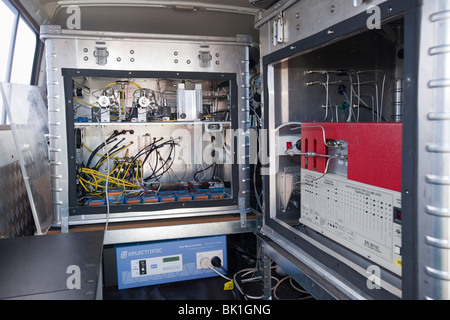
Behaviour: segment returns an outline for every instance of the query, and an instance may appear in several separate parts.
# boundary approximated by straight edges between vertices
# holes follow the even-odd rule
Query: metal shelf
[[[163,122],[103,122],[99,123],[95,122],[78,122],[74,123],[75,128],[79,127],[98,126],[98,125],[105,126],[122,126],[126,125],[139,126],[158,126],[165,125],[163,126],[171,125],[175,126],[192,125],[202,125],[210,123],[211,124],[217,123],[225,125],[231,125],[230,121],[223,122],[221,121],[210,121],[212,122],[204,121],[166,121],[167,122],[161,121]]]
[[[246,226],[243,226],[239,215],[235,214],[228,214],[220,216],[208,217],[190,217],[184,218],[141,221],[133,221],[113,223],[109,223],[108,228],[105,234],[104,245],[110,245],[164,240],[221,235],[248,233],[253,233],[258,231],[261,225],[262,217],[260,213],[253,211],[248,213]],[[98,231],[105,230],[105,224],[101,223],[97,224],[72,226],[68,229],[68,233],[79,232]],[[60,233],[61,229],[50,230],[48,234]]]

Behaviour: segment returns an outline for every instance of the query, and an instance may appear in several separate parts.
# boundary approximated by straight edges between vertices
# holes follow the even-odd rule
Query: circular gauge
[[[145,108],[149,107],[151,102],[147,97],[144,96],[140,98],[138,102],[139,106],[142,106],[140,107]]]
[[[110,99],[106,96],[102,95],[104,96],[99,97],[98,101],[99,105],[103,108],[107,108],[110,104]]]

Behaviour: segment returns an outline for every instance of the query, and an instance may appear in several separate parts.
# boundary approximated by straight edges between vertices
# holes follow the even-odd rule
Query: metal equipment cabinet
[[[256,26],[260,31],[264,100],[263,124],[269,138],[262,143],[267,159],[262,160],[264,201],[263,226],[259,234],[264,250],[266,276],[270,271],[270,260],[274,260],[318,299],[446,299],[450,298],[449,229],[450,170],[449,151],[449,18],[450,2],[437,0],[425,1],[345,1],[283,0],[257,16]],[[270,296],[270,277],[266,277],[266,297]]]
[[[241,35],[234,37],[211,37],[146,34],[114,33],[74,30],[63,30],[60,26],[44,25],[41,29],[41,39],[45,42],[48,97],[50,155],[54,212],[53,227],[61,227],[64,233],[71,227],[110,223],[142,223],[142,228],[109,230],[105,238],[105,244],[112,244],[255,231],[257,224],[256,220],[247,218],[252,214],[249,203],[249,170],[247,133],[249,122],[249,48],[252,44],[249,36]],[[192,219],[217,216],[217,223],[177,225],[176,219]],[[150,228],[144,226],[161,219],[172,220],[168,227]],[[234,219],[221,219],[233,215]]]

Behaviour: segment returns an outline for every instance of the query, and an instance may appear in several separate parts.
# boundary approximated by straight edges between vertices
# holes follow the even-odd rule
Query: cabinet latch
[[[97,41],[96,46],[94,53],[94,57],[95,56],[97,60],[96,63],[99,65],[106,65],[108,60],[109,54],[108,49],[107,51],[106,43],[102,42],[98,42]]]

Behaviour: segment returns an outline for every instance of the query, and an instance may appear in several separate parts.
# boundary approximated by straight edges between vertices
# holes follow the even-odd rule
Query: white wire
[[[199,154],[197,151],[197,156],[201,159],[199,164],[202,172],[203,174],[202,178],[197,181],[203,181],[205,179],[206,175],[206,171],[204,166],[203,165],[203,154]],[[201,146],[202,144],[202,137],[200,137],[199,145]],[[199,152],[201,153],[203,149],[201,148],[199,148]],[[198,169],[197,171],[199,171]],[[195,179],[195,176],[194,177]]]
[[[255,117],[257,118],[258,124],[259,126],[261,123],[261,119],[257,113],[256,112],[254,108],[250,106],[251,107],[249,107],[251,111],[253,111]]]
[[[304,130],[302,129],[315,128],[321,128],[322,130],[323,137],[323,141],[326,147],[327,146],[328,146],[326,142],[325,128],[323,126],[317,125],[313,125],[315,126],[303,126],[298,129],[300,129]]]
[[[376,83],[377,97],[377,108],[378,118],[378,122],[381,122],[382,118],[382,114],[384,106],[385,82],[386,84],[386,73],[382,70],[367,70],[363,71],[356,72],[358,73],[382,73],[383,75],[382,87],[381,92],[381,103],[379,103],[378,96],[378,86]],[[380,107],[378,110],[378,106]]]
[[[384,74],[382,87],[381,100],[380,113],[379,117],[380,119],[380,123],[382,120],[382,116],[384,104],[384,97],[385,89],[386,75]]]
[[[290,284],[292,287],[294,289],[299,292],[306,294],[308,294],[310,293],[306,291],[298,288],[292,283],[292,277],[290,276],[286,276],[278,282],[275,286],[273,290],[273,294],[275,298],[275,299],[279,300],[281,299],[277,296],[276,292],[278,288],[281,284],[283,282],[289,279],[290,280]]]
[[[293,288],[297,291],[303,293],[309,294],[310,293],[305,290],[301,289],[297,287],[293,284],[293,279],[294,278],[290,277],[290,283]]]
[[[288,122],[286,123],[285,123],[279,126],[275,129],[275,132],[277,132],[283,128],[286,127],[290,126],[299,125],[301,126],[303,123],[301,122]]]
[[[98,128],[100,132],[100,135],[104,145],[103,149],[107,159],[107,168],[106,181],[105,190],[106,204],[107,210],[105,228],[104,232],[106,236],[106,234],[108,227],[109,223],[110,211],[110,206],[108,193],[109,177],[109,172],[111,171],[110,166],[110,157],[109,152],[107,146],[107,142],[102,129],[99,119],[97,119],[98,121]]]
[[[209,267],[209,268],[216,273],[225,279],[229,281],[233,280],[232,279],[228,277],[227,277],[218,271],[212,266]]]
[[[350,98],[348,102],[349,104],[349,115],[347,119],[347,122],[351,122],[351,120],[353,113],[352,108],[353,110],[353,80],[350,74],[349,75],[351,91]]]
[[[377,120],[377,122],[381,122],[381,118],[379,114],[380,113],[379,108],[380,110],[379,101],[379,89],[378,84],[374,81],[370,81],[366,82],[362,82],[359,84],[365,84],[365,85],[369,84],[373,84],[375,88],[375,92],[376,98],[375,97],[376,102]],[[363,103],[364,104],[367,106],[367,104]]]
[[[338,157],[326,156],[328,157],[325,169],[323,174],[320,176],[314,179],[310,180],[297,182],[297,184],[305,184],[318,181],[319,180],[326,176],[328,172],[329,166],[329,162],[330,164],[331,159],[335,159]],[[319,154],[318,156],[320,156]]]
[[[356,95],[358,99],[358,113],[357,120],[359,123],[360,113],[360,107],[362,100],[361,102],[360,81],[359,74],[356,74],[357,80],[357,85],[358,91]],[[352,93],[353,95],[353,92]]]
[[[327,79],[326,84],[322,84],[325,86],[326,92],[326,104],[325,102],[326,114],[324,120],[324,121],[326,120],[328,116],[329,98],[329,93],[330,77],[328,71],[326,74]]]
[[[368,108],[372,110],[372,120],[375,121],[375,99],[372,95],[368,94],[363,94],[357,97],[361,97],[366,96],[371,98],[372,102],[372,107],[371,107],[361,99],[360,98],[360,102]]]
[[[338,109],[338,105],[335,105],[335,111],[336,119],[336,123],[340,122],[339,121]]]
[[[305,85],[311,86],[314,85],[320,85],[324,87],[326,92],[326,99],[325,106],[326,112],[324,120],[325,122],[328,117],[329,101],[329,93],[330,79],[330,75],[328,71],[308,71],[307,74],[319,73],[322,75],[326,75],[326,82],[310,82]]]
[[[235,286],[244,297],[256,300],[263,299],[262,295],[260,296],[250,296],[244,293],[243,289],[240,287],[238,281],[236,280],[236,276],[241,273],[246,272],[241,276],[241,282],[244,283],[258,281],[262,279],[262,276],[253,276],[250,278],[246,279],[242,279],[242,277],[247,276],[245,275],[253,274],[253,275],[257,272],[261,272],[261,269],[257,268],[248,268],[239,271],[235,274],[233,278]],[[277,280],[277,284],[280,280],[273,276],[271,276],[271,279]],[[275,268],[274,265],[271,269]]]

